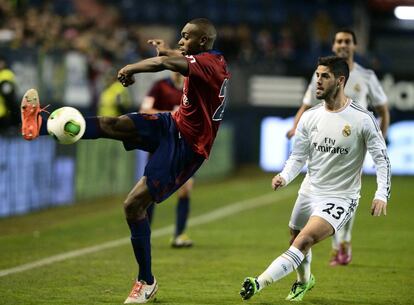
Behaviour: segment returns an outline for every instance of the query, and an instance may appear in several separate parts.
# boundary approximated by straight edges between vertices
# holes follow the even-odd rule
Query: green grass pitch
[[[278,192],[271,192],[270,185],[272,175],[254,171],[241,173],[230,179],[214,182],[197,184],[193,193],[191,215],[194,220],[188,232],[196,245],[191,249],[173,249],[169,247],[170,234],[160,230],[173,223],[175,203],[175,196],[157,207],[152,231],[159,233],[152,239],[153,251],[153,270],[160,286],[156,301],[158,305],[249,304],[288,304],[285,298],[295,277],[294,273],[270,286],[248,301],[242,301],[239,295],[240,286],[245,276],[255,276],[262,272],[274,258],[287,249],[289,237],[287,224],[301,178],[290,186]],[[374,177],[364,177],[362,195],[353,234],[353,261],[348,267],[328,267],[330,239],[314,246],[312,271],[316,278],[315,288],[306,295],[302,304],[335,305],[367,304],[376,305],[414,304],[414,261],[414,227],[412,221],[414,213],[414,177],[393,177],[392,196],[386,217],[376,218],[370,216],[369,209],[376,185]],[[68,304],[122,304],[129,292],[137,270],[130,245],[125,242],[117,246],[16,273],[0,276],[0,304],[21,305]],[[13,267],[111,241],[128,238],[129,232],[122,213],[122,197],[79,203],[75,205],[47,210],[24,216],[0,220],[0,273]],[[222,212],[214,214],[209,213],[220,208]]]

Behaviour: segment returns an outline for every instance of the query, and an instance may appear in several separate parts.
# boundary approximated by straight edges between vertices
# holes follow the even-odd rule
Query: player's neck
[[[330,111],[335,112],[341,111],[347,104],[348,102],[348,98],[344,95],[343,91],[335,95],[330,98],[325,99],[325,106],[326,110]]]
[[[353,70],[354,66],[354,62],[353,57],[349,58],[348,57],[347,61],[349,68],[350,71]]]

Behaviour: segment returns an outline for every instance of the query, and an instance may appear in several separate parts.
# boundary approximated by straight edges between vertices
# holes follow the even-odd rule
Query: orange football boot
[[[22,128],[21,130],[23,138],[30,141],[38,137],[40,129],[42,122],[42,118],[40,113],[45,110],[40,108],[40,104],[39,97],[38,93],[36,89],[29,89],[24,95],[21,102],[21,114]]]

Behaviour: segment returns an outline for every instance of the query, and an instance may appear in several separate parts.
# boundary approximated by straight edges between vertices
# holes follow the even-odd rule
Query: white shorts
[[[317,216],[322,218],[329,222],[336,232],[340,230],[354,214],[358,205],[358,199],[341,198],[331,197],[333,198],[310,196],[299,194],[294,206],[289,223],[289,228],[296,230],[302,230],[308,221],[310,216]]]

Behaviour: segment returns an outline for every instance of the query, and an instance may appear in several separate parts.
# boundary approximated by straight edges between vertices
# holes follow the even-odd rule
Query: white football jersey
[[[354,66],[350,73],[349,77],[344,90],[346,95],[366,109],[368,105],[375,106],[384,105],[387,101],[387,97],[374,71],[369,69],[367,69],[354,62]],[[313,106],[321,102],[316,97],[316,74],[314,74],[305,94],[303,99],[303,103],[309,106]]]
[[[299,192],[317,196],[342,197],[354,199],[358,199],[360,195],[362,166],[367,149],[375,163],[377,172],[377,190],[374,198],[387,202],[390,192],[390,164],[387,154],[385,142],[376,120],[372,114],[355,102],[349,99],[346,105],[341,110],[334,112],[326,110],[324,102],[306,111],[300,119],[295,135],[292,153],[287,161],[283,170],[280,174],[286,181],[287,185],[299,174],[307,160],[308,164],[307,174]]]

